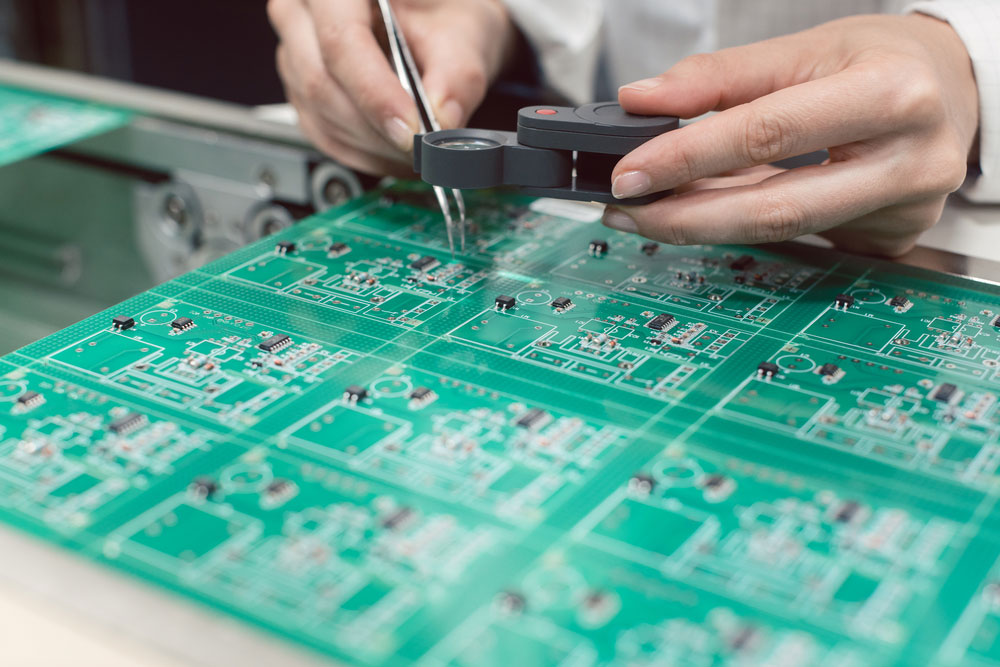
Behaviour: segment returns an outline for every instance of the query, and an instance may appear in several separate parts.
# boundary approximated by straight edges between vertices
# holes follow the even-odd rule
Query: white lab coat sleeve
[[[1000,202],[1000,0],[925,0],[909,4],[907,11],[922,13],[948,22],[964,42],[971,59],[978,87],[980,103],[980,175],[970,177],[960,191],[968,200],[985,203]]]
[[[544,82],[547,86],[578,104],[592,101],[602,40],[603,12],[604,3],[600,0],[504,0],[511,16],[537,54]]]

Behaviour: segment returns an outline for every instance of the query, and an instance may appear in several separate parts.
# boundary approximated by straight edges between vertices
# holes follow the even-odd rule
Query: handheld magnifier
[[[529,194],[565,199],[640,205],[656,201],[670,192],[660,192],[624,200],[616,199],[611,192],[611,174],[620,158],[651,139],[679,127],[677,117],[635,115],[627,112],[616,102],[602,102],[576,107],[531,106],[519,110],[517,132],[470,129],[441,130],[417,136],[414,153],[414,167],[424,181],[436,186],[459,189],[477,189],[504,186],[518,187]]]

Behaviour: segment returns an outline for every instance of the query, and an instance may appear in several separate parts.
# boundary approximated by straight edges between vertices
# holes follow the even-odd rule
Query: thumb
[[[816,47],[816,37],[807,38],[807,31],[743,46],[725,49],[714,53],[692,55],[684,59],[661,75],[627,84],[619,89],[619,102],[629,112],[648,115],[673,115],[683,118],[691,118],[713,110],[722,110],[748,102],[773,92],[827,74],[818,72],[817,62],[821,53]]]

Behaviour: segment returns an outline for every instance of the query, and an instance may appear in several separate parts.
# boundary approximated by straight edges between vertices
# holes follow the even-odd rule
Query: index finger
[[[865,81],[866,73],[849,69],[830,76],[798,84],[724,111],[653,139],[626,155],[617,165],[612,175],[615,197],[635,197],[647,192],[667,190],[698,179],[737,169],[755,166],[831,147],[864,140],[901,129],[899,119],[890,112],[890,100],[881,99],[871,91],[880,89]]]
[[[372,9],[368,0],[343,0],[337,3],[326,0],[304,0],[313,14],[318,39],[326,68],[358,107],[366,121],[378,132],[404,151],[412,149],[413,135],[417,132],[419,123],[415,103],[405,91],[377,41],[372,26]]]

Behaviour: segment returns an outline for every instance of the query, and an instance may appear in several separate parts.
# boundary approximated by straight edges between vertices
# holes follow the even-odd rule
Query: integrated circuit
[[[421,272],[425,272],[438,266],[440,266],[440,261],[435,257],[428,255],[424,255],[415,260],[410,264],[410,268]]]
[[[648,256],[653,256],[658,252],[660,248],[660,244],[655,242],[644,242],[641,247],[641,252]]]
[[[531,408],[520,416],[516,421],[516,426],[529,430],[537,430],[546,424],[551,420],[551,415],[542,409],[536,408]]]
[[[338,258],[346,254],[350,251],[350,247],[346,243],[337,241],[330,244],[327,249],[327,253],[328,257],[333,259]]]
[[[776,376],[780,373],[780,368],[776,363],[764,361],[760,363],[757,368],[757,376],[762,379],[770,379]]]
[[[38,392],[30,390],[28,390],[17,397],[16,402],[26,409],[32,409],[39,406],[45,402],[44,396]]]
[[[343,396],[343,400],[348,403],[355,404],[368,398],[369,394],[367,389],[358,385],[349,385],[344,391]]]
[[[296,249],[296,243],[289,241],[279,241],[276,245],[275,250],[276,254],[280,256],[293,253]]]
[[[602,239],[594,239],[589,244],[588,251],[590,255],[599,258],[607,254],[609,250],[609,245],[607,241]]]
[[[845,294],[840,294],[835,297],[834,302],[834,307],[840,309],[846,310],[855,304],[855,297]]]
[[[258,344],[258,348],[268,353],[275,353],[291,345],[292,343],[290,336],[283,334],[278,334],[270,337],[264,341]]]
[[[186,331],[196,326],[193,320],[187,317],[179,317],[171,322],[171,328],[176,331],[181,332]]]
[[[667,314],[659,314],[649,321],[646,325],[649,328],[658,331],[666,330],[676,323],[676,319],[673,315]]]
[[[557,297],[552,301],[551,306],[555,309],[560,312],[567,310],[573,307],[574,304],[572,302],[568,297]]]
[[[740,256],[729,264],[730,269],[734,271],[745,271],[751,267],[755,263],[754,257],[748,254],[745,254]]]
[[[506,311],[514,308],[516,304],[515,298],[508,295],[498,295],[495,299],[495,309],[502,311]]]
[[[112,325],[115,330],[122,331],[128,330],[135,326],[135,322],[134,318],[122,315],[117,315],[112,320]]]
[[[955,384],[946,382],[939,385],[932,394],[932,398],[936,401],[947,404],[950,404],[955,402],[961,397],[962,393]]]
[[[145,415],[135,412],[131,412],[112,421],[108,426],[108,430],[117,435],[127,435],[138,430],[143,427],[149,422]]]

